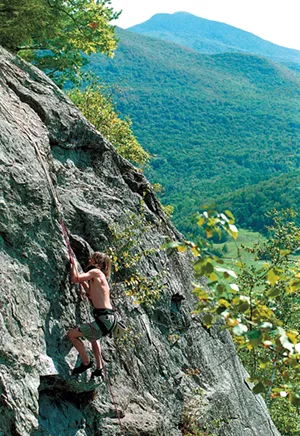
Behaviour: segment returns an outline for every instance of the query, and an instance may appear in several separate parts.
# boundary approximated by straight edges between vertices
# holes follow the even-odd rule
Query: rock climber
[[[94,252],[89,261],[88,273],[79,273],[74,259],[71,260],[71,279],[72,283],[81,283],[84,287],[88,297],[93,306],[93,310],[94,320],[90,323],[86,323],[82,324],[78,327],[69,330],[67,336],[79,353],[82,361],[80,365],[72,370],[72,375],[83,373],[93,365],[89,358],[82,340],[84,338],[90,341],[92,346],[92,350],[96,360],[96,370],[92,372],[92,378],[96,376],[102,376],[103,366],[101,355],[101,349],[97,340],[102,337],[110,333],[115,327],[116,321],[110,298],[110,292],[107,280],[110,274],[111,261],[108,255],[100,252]]]

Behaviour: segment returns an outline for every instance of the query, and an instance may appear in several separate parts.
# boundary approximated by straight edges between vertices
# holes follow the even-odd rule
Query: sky
[[[111,0],[111,5],[115,11],[124,10],[117,21],[113,24],[125,29],[136,24],[139,24],[149,19],[154,15],[158,13],[171,13],[182,11],[191,13],[202,18],[222,22],[252,33],[266,40],[285,47],[294,48],[300,50],[300,0],[145,0]]]

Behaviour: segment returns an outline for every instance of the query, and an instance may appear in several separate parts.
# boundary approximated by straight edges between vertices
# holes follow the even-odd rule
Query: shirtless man
[[[73,369],[72,375],[83,373],[93,365],[87,354],[81,338],[85,338],[91,342],[93,353],[96,359],[97,369],[92,373],[92,377],[102,375],[103,366],[101,356],[101,348],[97,341],[101,337],[107,335],[114,327],[116,322],[110,299],[110,293],[107,279],[110,274],[110,259],[105,253],[95,252],[89,260],[89,271],[86,273],[78,273],[77,266],[73,260],[71,267],[71,279],[73,283],[82,283],[93,306],[94,321],[90,323],[85,323],[76,328],[69,330],[67,337],[78,351],[82,361],[79,367]]]

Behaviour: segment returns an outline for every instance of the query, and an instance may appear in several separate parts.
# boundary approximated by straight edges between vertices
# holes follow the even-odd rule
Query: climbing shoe
[[[90,364],[85,365],[82,363],[77,367],[72,370],[72,375],[80,374],[84,372],[88,369],[91,368],[92,364],[91,360],[89,363]]]
[[[103,368],[99,368],[101,369],[97,369],[92,372],[91,376],[92,380],[94,377],[103,377]]]

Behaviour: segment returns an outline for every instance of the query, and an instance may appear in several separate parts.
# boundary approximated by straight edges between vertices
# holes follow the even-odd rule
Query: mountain
[[[191,48],[202,53],[212,54],[228,52],[244,52],[266,57],[286,64],[295,68],[300,68],[300,51],[279,46],[258,37],[253,34],[226,24],[201,18],[185,12],[179,12],[172,14],[157,14],[147,21],[138,25],[132,26],[126,30],[172,42]]]
[[[159,249],[166,239],[183,239],[164,214],[149,183],[141,173],[115,151],[113,147],[80,113],[61,91],[41,72],[0,48],[0,154],[1,158],[0,257],[1,279],[0,308],[1,331],[0,340],[0,435],[5,436],[100,436],[109,436],[122,434],[152,436],[175,436],[190,428],[215,434],[279,436],[260,395],[255,395],[247,381],[248,375],[240,363],[230,333],[217,323],[209,329],[202,325],[200,316],[192,314],[197,300],[191,291],[194,278],[190,255]],[[146,253],[134,268],[140,277],[155,278],[154,290],[163,281],[160,300],[150,308],[144,303],[140,305],[124,292],[124,276],[114,276],[112,291],[117,293],[116,304],[128,328],[127,336],[118,342],[109,337],[100,339],[106,368],[104,380],[90,381],[90,373],[71,378],[69,369],[76,364],[77,353],[65,336],[69,328],[89,319],[89,307],[81,300],[79,289],[69,280],[70,262],[58,218],[57,203],[68,227],[70,242],[77,258],[83,266],[92,250],[108,251],[112,247],[126,247],[114,261],[126,275],[134,266],[123,265],[130,260],[130,242],[134,237],[134,257]],[[136,224],[133,232],[123,235],[129,220]],[[152,294],[147,281],[142,281],[142,292]]]
[[[164,202],[175,206],[174,221],[185,234],[192,233],[191,214],[199,209],[200,205],[240,188],[253,185],[281,174],[292,172],[299,168],[300,158],[299,144],[300,126],[299,103],[300,75],[267,59],[244,53],[225,53],[213,55],[204,55],[176,44],[122,30],[118,30],[119,48],[114,59],[108,59],[100,55],[92,55],[89,68],[103,80],[115,86],[115,98],[121,113],[132,117],[134,131],[143,147],[149,150],[153,158],[146,173],[152,182],[160,182],[165,188]]]

